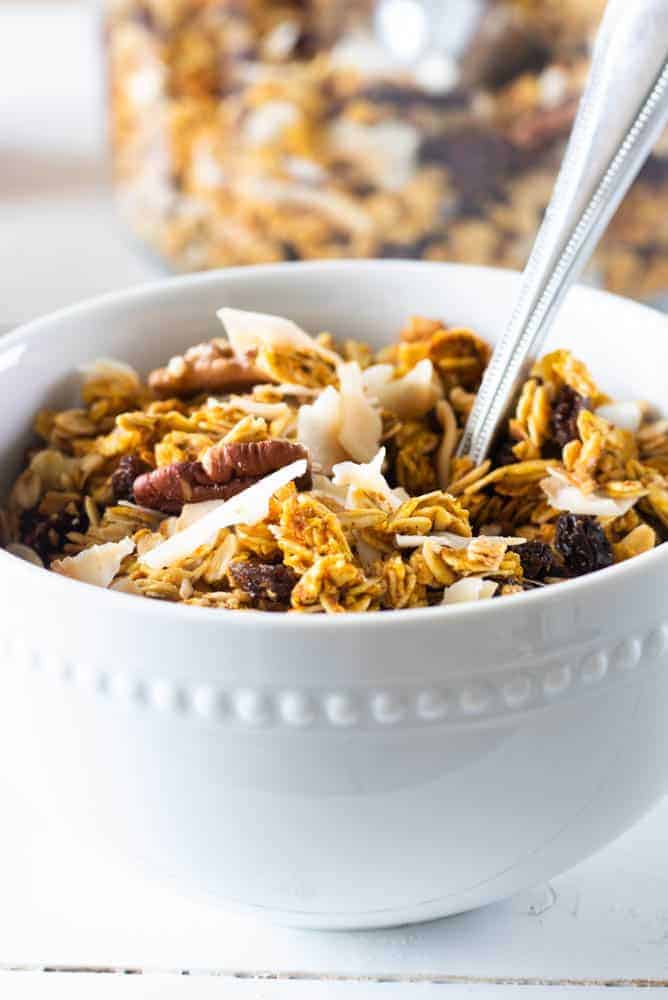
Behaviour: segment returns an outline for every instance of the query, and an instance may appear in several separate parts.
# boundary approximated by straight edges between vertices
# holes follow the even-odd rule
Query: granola
[[[101,361],[82,369],[81,408],[41,412],[35,418],[36,441],[0,515],[0,543],[13,555],[79,581],[153,599],[227,610],[252,609],[308,613],[406,609],[508,596],[598,570],[648,551],[668,537],[668,425],[640,401],[613,402],[599,389],[585,365],[565,349],[539,359],[524,384],[497,454],[477,467],[455,451],[490,351],[473,331],[414,316],[403,328],[396,343],[379,351],[351,339],[338,346],[329,334],[312,337],[289,320],[226,308],[218,312],[227,336],[195,350],[201,366],[197,382],[177,380],[168,399],[163,378],[150,373],[146,382],[124,363]],[[207,363],[217,372],[220,356],[241,367],[253,356],[263,378],[239,391],[226,385],[210,396]],[[157,371],[181,372],[192,349]],[[298,366],[301,381],[283,382],[283,374]]]
[[[602,0],[492,0],[477,5],[468,25],[450,24],[467,5],[443,5],[447,37],[468,38],[455,63],[435,24],[433,41],[411,60],[393,55],[391,30],[385,40],[378,26],[392,16],[393,0],[243,0],[108,0],[109,124],[116,189],[121,213],[153,248],[179,270],[302,259],[369,257],[412,257],[522,268],[547,203],[588,68],[588,49],[604,5]],[[648,298],[668,289],[668,144],[664,136],[605,235],[590,275],[615,291]],[[153,387],[167,395],[189,384],[209,391],[250,385],[257,374],[243,362],[238,369],[222,354],[212,385],[200,383],[198,346],[179,368],[155,374]],[[440,5],[427,5],[436,18]]]

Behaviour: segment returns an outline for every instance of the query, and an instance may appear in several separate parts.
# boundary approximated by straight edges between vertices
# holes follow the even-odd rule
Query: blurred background
[[[166,273],[241,264],[329,257],[417,257],[521,268],[542,216],[586,74],[591,44],[604,0],[40,0],[0,0],[0,259],[6,291],[0,303],[0,328],[88,295]],[[657,303],[668,290],[668,140],[663,139],[620,210],[589,272],[588,281],[627,295]]]

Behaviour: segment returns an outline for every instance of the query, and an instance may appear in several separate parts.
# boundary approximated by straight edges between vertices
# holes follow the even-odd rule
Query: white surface
[[[161,270],[134,245],[116,218],[110,202],[104,155],[103,73],[101,62],[101,28],[96,1],[63,5],[20,1],[0,4],[0,275],[0,329],[82,298],[159,275]]]
[[[192,977],[18,972],[0,974],[0,995],[9,1000],[67,998],[235,998],[412,1000],[468,996],[493,998],[656,997],[660,990],[638,990],[628,981],[650,979],[668,986],[668,803],[664,803],[615,844],[554,882],[554,895],[545,888],[484,910],[419,927],[377,932],[324,934],[277,929],[182,900],[165,891],[148,887],[101,863],[75,841],[64,842],[42,826],[22,801],[7,793],[2,798],[0,833],[0,968],[72,967],[191,970]],[[31,20],[37,8],[22,0],[0,6],[0,259],[3,293],[0,299],[0,324],[25,319],[79,298],[155,275],[156,269],[127,245],[108,205],[99,158],[98,97],[86,67],[95,67],[93,23],[76,12],[52,11],[36,37]],[[595,982],[628,982],[612,992]],[[577,985],[539,986],[542,981],[576,981]],[[464,977],[448,985],[427,982]]]

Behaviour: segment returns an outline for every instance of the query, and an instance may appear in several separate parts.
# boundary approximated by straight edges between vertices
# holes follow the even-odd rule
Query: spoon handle
[[[458,455],[469,455],[476,465],[483,461],[545,338],[563,297],[582,271],[618,205],[644,163],[668,119],[668,0],[609,0],[596,41],[589,76],[552,197],[521,280],[519,293],[509,322],[491,358],[458,449]]]

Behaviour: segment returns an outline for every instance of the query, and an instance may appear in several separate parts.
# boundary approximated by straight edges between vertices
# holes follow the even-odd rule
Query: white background
[[[485,910],[420,927],[368,933],[313,933],[274,928],[179,898],[109,868],[76,841],[76,830],[67,842],[41,826],[22,800],[4,793],[0,813],[0,998],[29,998],[111,998],[271,1000],[428,1000],[532,998],[552,1000],[667,996],[668,981],[668,801],[626,836],[554,883]],[[160,275],[162,269],[138,248],[118,224],[109,200],[105,175],[100,31],[95,4],[0,2],[0,329],[87,296]]]

